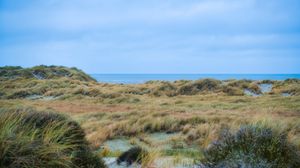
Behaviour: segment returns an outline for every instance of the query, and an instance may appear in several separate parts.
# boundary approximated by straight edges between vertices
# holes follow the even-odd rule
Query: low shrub
[[[245,125],[240,128],[235,134],[230,133],[228,130],[224,130],[220,135],[218,140],[211,143],[204,153],[204,158],[202,161],[206,167],[223,168],[235,168],[246,167],[269,168],[277,168],[300,167],[300,163],[299,158],[300,158],[299,151],[296,147],[287,140],[287,136],[280,132],[271,129],[265,126],[257,125]]]

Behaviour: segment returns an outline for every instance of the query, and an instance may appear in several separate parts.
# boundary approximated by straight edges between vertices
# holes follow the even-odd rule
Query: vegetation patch
[[[221,133],[218,140],[211,143],[209,147],[205,150],[203,162],[207,167],[229,167],[233,168],[244,167],[257,167],[272,168],[295,167],[299,167],[300,165],[299,157],[300,157],[298,148],[291,143],[287,140],[287,136],[284,132],[277,131],[268,127],[260,125],[243,125],[237,132],[233,134],[226,130]]]
[[[88,146],[88,142],[86,141],[84,132],[78,124],[67,117],[59,114],[45,111],[36,111],[32,109],[25,109],[9,110],[2,109],[0,113],[1,116],[0,121],[0,167],[80,167],[84,168],[87,167],[104,168],[105,166],[100,158],[93,154]]]
[[[188,83],[184,85],[178,89],[178,94],[185,95],[193,95],[197,94],[201,92],[209,92],[218,91],[216,90],[220,89],[221,81],[213,79],[202,79],[192,82]]]

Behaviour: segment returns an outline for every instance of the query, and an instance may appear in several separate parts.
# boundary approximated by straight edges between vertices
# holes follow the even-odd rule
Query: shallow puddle
[[[104,142],[103,146],[108,147],[109,150],[112,151],[117,151],[124,152],[128,150],[134,146],[131,143],[130,145],[129,139],[123,138],[119,138],[121,139],[115,139],[109,140],[105,142]]]
[[[167,150],[185,146],[185,143],[179,137],[180,133],[166,133],[164,132],[160,133],[151,133],[144,138],[151,142],[152,145],[162,150]]]
[[[158,158],[153,162],[151,167],[156,168],[196,168],[197,166],[195,165],[193,160],[188,158],[182,158],[179,162],[176,158],[172,157],[160,157],[162,158]],[[122,163],[118,165],[116,161],[117,158],[115,157],[104,157],[103,160],[107,166],[109,168],[141,168],[141,165],[135,164],[127,166],[126,163]]]
[[[286,97],[293,96],[289,93],[283,93],[281,95],[284,97]]]
[[[161,157],[163,158],[158,158],[158,159],[154,161],[154,166],[158,168],[162,167],[166,167],[169,168],[167,167],[178,168],[193,168],[197,166],[194,164],[194,160],[193,159],[185,158],[181,158],[179,162],[176,158],[172,157]]]
[[[141,168],[141,165],[134,164],[129,166],[126,165],[126,163],[122,163],[118,165],[116,161],[118,159],[115,157],[104,157],[103,160],[105,164],[106,164],[108,168]]]
[[[146,136],[146,137],[155,142],[162,142],[171,140],[171,139],[176,137],[180,135],[179,133],[167,133],[164,132],[160,133],[152,133]]]
[[[273,85],[271,84],[259,84],[259,87],[262,93],[266,93],[271,92]]]
[[[26,99],[31,100],[48,100],[46,101],[50,100],[54,100],[58,98],[59,97],[49,96],[35,95],[29,95],[31,96],[27,96]]]
[[[177,153],[181,151],[186,152],[183,150],[189,150],[193,151],[196,149],[191,147],[187,146],[183,140],[179,138],[181,133],[172,133],[158,132],[160,133],[155,133],[139,135],[136,137],[130,139],[125,137],[123,137],[116,139],[109,140],[104,143],[102,147],[104,146],[108,148],[111,152],[117,151],[124,152],[128,150],[138,144],[140,146],[144,147],[149,151],[158,149],[165,153],[173,153],[173,152]],[[158,168],[161,167],[184,168],[191,168],[195,167],[192,159],[186,158],[182,158],[178,159],[178,158],[171,156],[166,157],[162,157],[155,159],[153,165]],[[124,162],[119,166],[116,162],[117,157],[104,157],[103,159],[108,167],[109,168],[139,168],[141,165],[132,165],[128,167]],[[135,141],[135,143],[131,142]]]

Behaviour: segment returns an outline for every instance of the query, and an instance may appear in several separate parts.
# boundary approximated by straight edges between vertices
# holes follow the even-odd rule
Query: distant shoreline
[[[99,82],[112,83],[133,84],[139,84],[144,83],[148,81],[155,80],[169,81],[184,80],[196,80],[206,78],[211,78],[219,80],[225,80],[234,79],[241,80],[239,79],[258,80],[285,80],[291,78],[293,78],[300,79],[300,74],[88,74],[97,80]]]

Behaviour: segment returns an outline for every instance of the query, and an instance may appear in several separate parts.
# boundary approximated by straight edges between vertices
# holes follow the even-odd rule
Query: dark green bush
[[[224,130],[221,134],[219,139],[211,144],[205,151],[204,155],[205,157],[202,161],[207,167],[220,168],[238,168],[242,167],[269,168],[295,168],[300,167],[300,163],[299,158],[300,158],[299,151],[295,146],[288,142],[286,135],[275,131],[270,128],[264,126],[254,125],[247,125],[242,127],[234,134],[230,133],[228,130]]]

